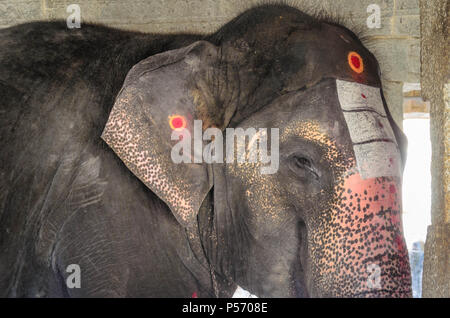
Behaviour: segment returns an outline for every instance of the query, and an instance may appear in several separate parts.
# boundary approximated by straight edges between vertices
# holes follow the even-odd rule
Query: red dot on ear
[[[183,124],[183,122],[181,118],[174,118],[172,121],[172,126],[173,124],[174,128],[181,128]]]
[[[172,115],[174,116],[169,116],[169,122],[171,129],[175,130],[182,129],[186,127],[186,121],[184,117],[180,115]]]

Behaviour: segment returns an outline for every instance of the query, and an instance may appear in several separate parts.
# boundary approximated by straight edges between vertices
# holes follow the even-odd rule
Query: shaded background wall
[[[362,41],[375,55],[380,63],[384,91],[392,114],[397,123],[402,127],[403,111],[431,111],[431,137],[433,144],[432,179],[432,224],[429,229],[425,254],[424,277],[424,295],[450,297],[450,266],[448,258],[450,254],[449,244],[450,238],[450,122],[449,89],[445,90],[445,85],[448,81],[448,0],[286,0],[287,3],[308,13],[320,12],[340,17],[341,23],[363,36]],[[147,32],[192,32],[207,33],[212,32],[247,8],[260,3],[281,2],[266,0],[53,0],[0,0],[0,28],[31,21],[40,20],[65,19],[71,14],[66,12],[67,5],[78,4],[81,9],[82,22],[95,22],[119,28]],[[366,20],[372,14],[366,10],[370,4],[377,4],[381,10],[381,28],[368,28]],[[424,95],[420,92],[420,87],[410,83],[421,83],[421,75],[424,88]],[[422,96],[430,101],[431,105],[416,100]]]

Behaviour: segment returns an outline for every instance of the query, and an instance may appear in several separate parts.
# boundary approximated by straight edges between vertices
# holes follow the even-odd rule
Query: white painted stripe
[[[361,112],[344,112],[344,116],[348,126],[349,126],[349,130],[353,143],[357,143],[364,142],[369,140],[378,139],[386,139],[391,140],[395,142],[395,137],[392,130],[388,119],[380,116],[376,113],[365,111]]]
[[[368,108],[373,110],[386,117],[386,113],[384,109],[379,88],[353,82],[344,81],[340,80],[336,80],[338,93],[341,106],[343,110],[355,110],[363,108]],[[366,98],[361,95],[363,94]]]
[[[387,142],[374,142],[369,144],[354,145],[354,149],[357,161],[358,169],[363,179],[374,178],[384,176],[400,176],[401,174],[400,155],[396,144]]]
[[[401,159],[400,154],[392,128],[389,122],[382,102],[380,89],[375,87],[365,85],[354,82],[349,82],[340,80],[336,80],[337,91],[339,100],[354,148],[355,155],[358,169],[363,179],[385,176],[401,176]]]

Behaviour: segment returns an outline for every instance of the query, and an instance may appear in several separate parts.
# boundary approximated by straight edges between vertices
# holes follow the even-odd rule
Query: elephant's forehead
[[[322,146],[328,147],[334,151],[337,151],[336,143],[330,135],[328,131],[316,120],[307,120],[295,119],[280,131],[280,140],[282,143],[287,141],[291,137],[298,137],[317,143]]]
[[[380,86],[378,63],[375,58],[361,43],[358,39],[348,33],[348,30],[340,27],[323,23],[320,28],[315,28],[310,31],[299,30],[291,34],[285,51],[280,60],[286,64],[280,68],[294,70],[294,74],[289,79],[286,90],[298,89],[305,85],[310,86],[325,78],[332,78],[355,82],[375,86]]]
[[[281,110],[278,115],[276,111],[271,112],[272,118],[281,118],[280,122],[280,141],[282,144],[298,138],[309,140],[326,147],[330,147],[336,149],[351,145],[346,124],[343,117],[338,98],[335,80],[328,79],[305,91],[301,91],[291,96],[277,102],[277,110]]]
[[[307,120],[305,121],[299,120],[292,121],[280,131],[280,142],[283,143],[293,137],[300,138],[312,142],[324,150],[323,154],[326,160],[333,164],[334,168],[348,168],[349,162],[353,161],[351,152],[349,154],[349,149],[337,143],[334,133],[324,125],[322,125],[316,120]]]

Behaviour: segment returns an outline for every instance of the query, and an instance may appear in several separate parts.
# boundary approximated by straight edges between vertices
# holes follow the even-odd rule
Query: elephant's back
[[[19,295],[21,277],[28,276],[45,281],[45,277],[33,276],[32,271],[37,271],[37,266],[49,266],[49,264],[35,264],[35,254],[42,253],[41,245],[51,246],[42,235],[42,228],[54,212],[59,209],[67,196],[74,195],[71,186],[87,164],[97,168],[105,152],[111,158],[111,153],[100,137],[110,109],[128,71],[132,66],[145,57],[159,52],[172,43],[174,36],[158,36],[122,31],[94,25],[82,25],[82,29],[68,30],[64,22],[35,22],[0,30],[0,120],[0,296]],[[45,259],[48,255],[40,255]]]
[[[1,187],[9,198],[1,204],[0,221],[4,218],[5,213],[17,209],[11,196],[23,195],[21,200],[31,201],[29,187],[33,187],[37,193],[45,190],[35,184],[39,181],[46,185],[60,164],[62,157],[72,156],[76,157],[81,148],[86,148],[88,144],[101,144],[100,135],[115,97],[129,68],[139,59],[137,51],[149,49],[135,43],[137,38],[141,38],[145,35],[124,32],[99,26],[87,25],[77,30],[68,30],[64,22],[34,22],[0,30],[0,114],[0,150]],[[134,48],[125,53],[122,48],[126,46]]]

